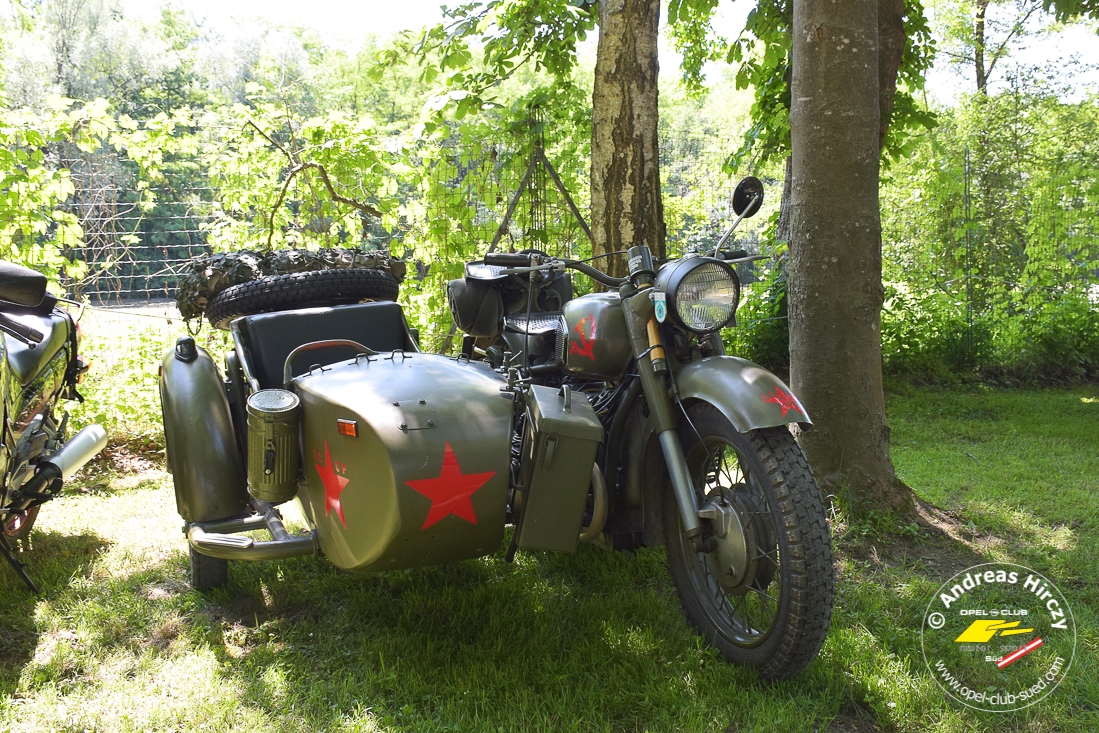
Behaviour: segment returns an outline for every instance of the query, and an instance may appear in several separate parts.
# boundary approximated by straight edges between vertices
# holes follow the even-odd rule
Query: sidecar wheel
[[[731,662],[755,667],[765,681],[789,678],[804,669],[819,653],[829,629],[833,603],[833,558],[830,534],[817,484],[799,446],[786,427],[761,429],[739,434],[725,417],[709,404],[695,404],[687,412],[698,434],[685,424],[680,432],[700,507],[719,505],[730,526],[724,538],[718,537],[712,520],[706,519],[714,545],[713,552],[697,553],[682,530],[677,504],[669,485],[665,498],[664,519],[669,570],[688,621]]]
[[[9,515],[4,521],[2,532],[10,544],[24,540],[29,536],[34,524],[40,508],[39,506],[35,506],[26,510],[25,514],[21,515]]]
[[[192,588],[201,592],[209,591],[226,585],[228,581],[228,560],[206,556],[196,551],[193,547],[189,547],[191,584]]]
[[[399,284],[394,276],[382,270],[360,269],[310,271],[267,277],[229,287],[211,299],[206,308],[206,317],[215,328],[228,329],[231,320],[242,316],[301,308],[352,304],[368,300],[381,301],[395,301],[399,292]]]

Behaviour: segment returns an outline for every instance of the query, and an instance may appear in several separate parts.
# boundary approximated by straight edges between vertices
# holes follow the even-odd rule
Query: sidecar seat
[[[233,321],[230,329],[241,350],[249,368],[262,389],[282,387],[283,365],[292,350],[307,343],[329,339],[347,339],[355,341],[375,351],[386,353],[396,350],[419,352],[406,323],[401,306],[393,302],[373,302],[340,306],[304,309],[247,316]],[[313,365],[325,365],[353,358],[356,350],[345,347],[334,347],[305,353],[296,357],[292,365],[292,374],[296,376],[306,372]]]

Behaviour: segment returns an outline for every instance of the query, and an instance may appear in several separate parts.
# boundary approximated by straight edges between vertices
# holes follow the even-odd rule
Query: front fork
[[[700,544],[703,532],[697,500],[687,463],[677,430],[677,420],[665,379],[670,377],[650,294],[652,286],[652,269],[646,248],[636,247],[630,250],[631,284],[623,285],[621,292],[627,325],[642,387],[650,413],[649,417],[662,447],[685,534],[696,545]],[[635,257],[635,250],[644,250],[644,253]]]

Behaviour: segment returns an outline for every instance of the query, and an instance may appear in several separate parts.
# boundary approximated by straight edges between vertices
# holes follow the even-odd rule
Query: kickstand
[[[40,591],[24,570],[24,564],[15,558],[6,537],[0,535],[0,551],[19,576],[36,595],[41,595]]]

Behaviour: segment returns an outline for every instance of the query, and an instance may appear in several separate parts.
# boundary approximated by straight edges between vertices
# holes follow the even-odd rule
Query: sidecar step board
[[[288,536],[283,539],[257,542],[251,538],[219,533],[207,533],[203,527],[197,524],[191,524],[187,530],[188,542],[195,550],[204,555],[230,560],[273,560],[317,554],[319,549],[315,531],[306,536]]]

